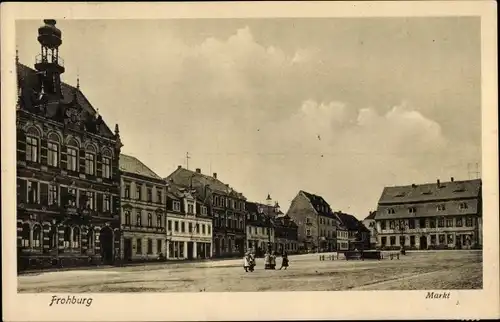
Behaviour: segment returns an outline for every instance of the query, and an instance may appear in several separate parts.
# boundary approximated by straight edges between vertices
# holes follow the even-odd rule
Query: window
[[[409,213],[416,213],[416,208],[414,207],[410,207],[408,210]]]
[[[85,173],[89,175],[95,175],[95,154],[90,152],[86,152],[85,155]]]
[[[436,228],[436,221],[435,219],[431,219],[429,220],[430,226],[430,228]]]
[[[442,234],[440,234],[439,237],[439,244],[441,244],[441,245],[446,243],[445,241],[446,235]]]
[[[163,253],[162,252],[162,241],[163,240],[159,239],[157,241],[157,254]]]
[[[34,137],[30,136],[26,136],[26,160],[29,161],[38,162],[38,139]]]
[[[151,188],[147,188],[147,200],[148,202],[152,202],[153,200],[152,194],[152,190]]]
[[[193,232],[193,227],[191,221],[188,225],[188,232],[191,233]]]
[[[176,211],[180,211],[180,202],[178,201],[173,201],[173,210]]]
[[[142,226],[141,213],[139,210],[136,215],[136,226],[140,226],[138,227]]]
[[[446,209],[444,204],[441,204],[437,206],[437,210],[440,211],[445,211],[445,209]]]
[[[137,238],[139,239],[137,239],[137,243],[136,247],[137,247],[136,253],[138,254],[142,254],[142,239]]]
[[[141,191],[141,186],[138,185],[136,188],[136,197],[138,200],[142,200]]]
[[[310,237],[311,235],[311,231],[312,230],[308,229],[306,231],[306,236]]]
[[[386,222],[387,221],[383,220],[381,222],[381,230],[385,230],[386,228]]]
[[[103,157],[102,160],[102,177],[105,178],[111,178],[111,158],[107,157]]]
[[[438,221],[438,227],[440,228],[444,227],[444,218],[439,218]]]
[[[204,228],[206,227],[205,224],[202,224],[202,234],[205,234],[206,229]]]
[[[109,212],[111,208],[111,196],[106,194],[104,196],[104,203],[103,207],[104,212]]]
[[[176,221],[174,223],[174,231],[177,232],[179,231],[179,223],[180,222]]]
[[[393,246],[396,244],[396,238],[395,236],[391,236],[390,239],[390,245]]]
[[[473,227],[474,225],[474,218],[470,217],[467,217],[466,220],[466,227]]]
[[[207,215],[207,207],[206,206],[202,206],[201,209],[201,214],[203,215]]]
[[[128,184],[125,185],[124,196],[126,198],[130,198],[130,185]]]
[[[157,201],[156,199],[157,203],[162,203],[162,192],[159,187],[158,189],[157,187]]]
[[[415,244],[415,236],[410,236],[410,246],[415,246],[416,242]]]
[[[453,219],[449,218],[447,219],[446,220],[446,227],[453,227]]]
[[[405,236],[399,236],[399,242],[401,246],[404,246],[405,244],[406,239]]]
[[[162,216],[159,214],[157,214],[157,227],[162,227]]]
[[[194,214],[194,208],[193,204],[188,204],[188,213],[190,214]]]
[[[80,246],[80,229],[78,227],[74,227],[73,232],[72,244],[72,248],[79,248]]]
[[[211,226],[209,225],[207,225],[207,233],[210,234],[211,234]]]
[[[411,229],[415,229],[415,226],[416,220],[409,219],[408,224],[409,224],[408,228]]]
[[[94,249],[94,234],[92,229],[90,229],[87,234],[88,245],[88,249],[89,251],[93,251]]]
[[[40,225],[35,225],[33,229],[33,247],[36,248],[40,248],[42,245],[42,230]]]
[[[168,220],[168,230],[171,231],[172,229],[172,221],[170,220]]]
[[[94,196],[94,192],[90,191],[87,191],[86,194],[87,195],[86,208],[93,210],[95,210]]]
[[[152,254],[153,252],[153,243],[152,239],[148,239],[148,245],[147,252],[148,254]]]
[[[57,205],[58,203],[58,187],[55,185],[49,185],[49,196],[48,194],[49,202],[49,206],[52,205]]]
[[[395,229],[395,225],[394,221],[390,220],[392,221],[389,221],[389,225],[390,229]]]
[[[426,222],[425,218],[420,218],[419,221],[419,227],[422,228],[426,228]]]
[[[431,235],[431,245],[436,245],[436,235]]]
[[[38,203],[38,182],[34,182],[28,181],[27,185],[28,195],[28,203],[34,204]]]
[[[466,209],[468,208],[468,204],[464,202],[463,202],[459,204],[459,209]]]
[[[70,206],[76,207],[76,204],[77,190],[73,188],[68,188],[68,197],[67,205]]]
[[[390,208],[387,210],[388,214],[395,214],[395,210],[392,208]]]
[[[50,142],[49,140],[48,145],[48,157],[47,162],[48,160],[48,165],[54,167],[58,167],[59,165],[59,144],[54,142]]]
[[[130,213],[129,211],[125,211],[125,225],[131,225],[131,220]]]
[[[185,230],[185,222],[181,222],[181,232],[183,232],[184,234]]]
[[[196,227],[196,233],[199,234],[200,232],[200,226],[197,222]]]
[[[72,147],[68,147],[67,150],[67,170],[72,171],[77,171],[77,167],[78,151],[76,148]]]
[[[21,237],[22,247],[30,247],[30,228],[29,224],[26,223],[22,225],[22,232]]]
[[[64,248],[70,248],[71,238],[71,228],[69,227],[65,227],[64,234],[64,238],[63,242]]]
[[[306,219],[306,224],[310,224],[311,222],[310,218],[308,216]]]
[[[453,236],[452,234],[448,234],[447,237],[447,244],[453,244]]]
[[[148,222],[147,223],[148,227],[152,227],[152,214],[150,213],[149,212],[147,218]]]
[[[463,226],[462,219],[461,217],[457,217],[456,220],[456,227],[461,227]]]

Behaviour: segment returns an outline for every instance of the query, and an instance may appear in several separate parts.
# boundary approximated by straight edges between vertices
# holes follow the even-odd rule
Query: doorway
[[[423,250],[427,250],[428,245],[427,244],[427,236],[421,236],[420,239],[420,249]]]
[[[131,261],[132,259],[132,241],[130,238],[126,238],[125,240],[124,238],[124,259],[127,261]]]
[[[101,229],[100,233],[100,237],[101,257],[103,262],[109,264],[113,262],[113,249],[114,243],[113,236],[113,232],[110,228],[106,226]]]
[[[187,259],[191,260],[192,258],[193,260],[193,242],[187,242]]]

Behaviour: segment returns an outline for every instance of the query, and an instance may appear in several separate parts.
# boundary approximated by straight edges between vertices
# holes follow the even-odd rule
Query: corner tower
[[[43,93],[61,97],[61,74],[65,71],[63,59],[59,55],[59,48],[62,43],[62,35],[60,30],[55,26],[57,21],[51,19],[44,20],[45,25],[40,27],[38,30],[38,41],[41,45],[41,53],[36,56],[35,68],[40,76]]]

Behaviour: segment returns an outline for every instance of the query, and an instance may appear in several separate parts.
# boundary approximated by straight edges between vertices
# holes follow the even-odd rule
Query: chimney
[[[414,189],[415,187],[416,189],[417,185],[413,183],[412,186]]]
[[[180,165],[178,165],[178,169],[181,169],[183,167]]]
[[[201,173],[201,169],[200,168],[196,168],[196,173]]]
[[[213,178],[217,179],[217,174],[215,171],[213,174]]]
[[[437,186],[440,187],[440,181],[441,180],[437,179]]]
[[[454,177],[451,177],[451,182],[454,182]]]

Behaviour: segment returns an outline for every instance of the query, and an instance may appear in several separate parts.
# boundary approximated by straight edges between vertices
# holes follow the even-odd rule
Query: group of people
[[[243,258],[244,262],[244,266],[245,272],[253,272],[256,265],[255,258],[255,254],[252,252],[247,252]],[[264,269],[276,269],[276,253],[267,251],[264,256]],[[289,265],[288,256],[285,250],[282,255],[282,260],[281,267],[278,269],[280,270],[284,268],[286,270]]]

